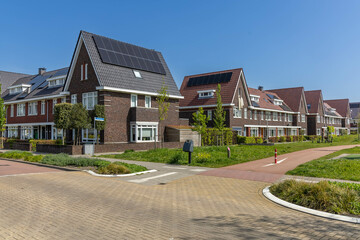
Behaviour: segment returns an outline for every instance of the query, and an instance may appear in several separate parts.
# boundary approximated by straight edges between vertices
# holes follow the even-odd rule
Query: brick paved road
[[[32,174],[36,173],[51,172],[60,172],[61,170],[55,168],[40,166],[13,161],[1,160],[0,158],[0,176],[14,175],[21,174],[28,174],[32,173]]]
[[[180,179],[164,185],[146,186],[110,178],[97,178],[82,172],[58,172],[0,178],[0,239],[188,239],[333,239],[360,239],[360,225],[351,224],[328,220],[298,212],[279,206],[262,197],[261,190],[266,184],[261,182],[198,175]]]

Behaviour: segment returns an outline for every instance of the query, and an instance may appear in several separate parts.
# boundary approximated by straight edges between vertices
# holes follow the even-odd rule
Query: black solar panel
[[[232,74],[232,72],[228,72],[226,73],[216,74],[203,76],[190,78],[187,84],[187,87],[203,85],[211,84],[215,84],[229,82],[231,78]]]
[[[285,105],[283,105],[283,104],[279,106],[285,111],[291,111],[291,109]]]
[[[114,40],[100,36],[93,36],[96,45],[100,55],[102,62],[119,66],[151,72],[165,75],[166,73],[164,68],[158,55],[155,51],[122,42]]]
[[[252,105],[255,107],[260,107],[260,106],[257,102],[253,101],[252,100]]]
[[[265,94],[271,99],[278,99],[275,95],[269,94]]]

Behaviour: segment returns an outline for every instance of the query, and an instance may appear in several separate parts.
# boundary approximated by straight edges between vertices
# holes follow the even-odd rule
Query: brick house
[[[19,73],[4,71],[0,71],[0,78],[1,90],[1,94],[5,92],[8,88],[9,87],[16,81],[21,78],[27,77],[31,75],[27,74]]]
[[[64,68],[48,72],[44,68],[40,68],[38,75],[30,75],[19,79],[12,84],[2,95],[4,102],[7,107],[7,120],[5,136],[10,138],[31,139],[53,139],[62,138],[62,130],[54,128],[53,119],[53,105],[60,102],[65,102],[65,97],[62,92],[63,87],[67,73],[68,68]]]
[[[350,106],[351,116],[350,125],[351,131],[357,132],[358,125],[360,113],[360,102],[353,102],[349,104]]]
[[[284,100],[286,104],[290,107],[293,112],[297,112],[298,114],[294,117],[294,121],[297,122],[297,126],[300,126],[303,131],[304,134],[307,135],[307,118],[306,116],[308,113],[307,105],[305,96],[305,92],[303,87],[295,87],[293,88],[273,89],[268,91],[270,91],[276,93],[280,98]]]
[[[216,108],[216,97],[217,85],[221,84],[221,93],[223,106],[226,113],[226,126],[238,132],[239,135],[246,136],[253,136],[270,137],[294,135],[298,135],[301,127],[297,125],[296,117],[299,113],[293,111],[276,93],[268,91],[264,91],[262,87],[258,89],[248,88],[242,67],[230,70],[187,76],[184,79],[181,86],[180,93],[185,97],[180,102],[180,117],[188,119],[192,125],[192,114],[202,107],[209,118],[208,127],[214,127],[213,114]]]
[[[346,134],[350,134],[350,127],[351,115],[351,111],[350,106],[349,99],[336,99],[332,100],[324,100],[324,103],[328,104],[330,108],[335,110],[337,113],[337,115],[341,117],[341,126],[337,128],[338,130],[336,131],[344,130],[348,133]],[[338,132],[337,135],[339,135]]]
[[[100,132],[100,142],[107,144],[139,143],[147,143],[159,140],[159,136],[165,140],[165,130],[167,125],[177,126],[181,124],[179,117],[179,100],[183,98],[180,93],[165,61],[161,53],[157,51],[144,48],[90,33],[81,30],[72,59],[64,90],[67,95],[67,102],[74,103],[82,103],[87,110],[92,110],[96,104],[105,105],[106,126],[104,130]],[[170,105],[167,118],[159,127],[158,122],[158,107],[156,98],[163,84],[167,87]],[[93,129],[82,129],[82,142],[92,142],[97,137]]]

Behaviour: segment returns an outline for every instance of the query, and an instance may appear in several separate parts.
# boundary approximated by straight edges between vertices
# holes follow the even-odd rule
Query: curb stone
[[[88,173],[92,175],[92,176],[103,177],[125,177],[138,175],[154,172],[158,171],[154,169],[152,170],[150,170],[139,172],[128,174],[111,175],[99,174],[96,173],[91,170],[83,170],[83,171]]]

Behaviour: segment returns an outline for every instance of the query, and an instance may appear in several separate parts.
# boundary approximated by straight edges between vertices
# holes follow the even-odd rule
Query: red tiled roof
[[[273,95],[280,100],[282,100],[276,93],[268,91],[262,91],[257,89],[251,88],[248,87],[249,94],[252,95],[256,95],[260,97],[258,102],[256,103],[258,104],[260,108],[270,109],[275,110],[283,111],[285,110],[278,105],[275,105],[273,104],[271,98],[266,94],[270,94]],[[283,105],[287,106],[288,105],[284,102],[283,101]]]
[[[325,102],[331,106],[333,108],[335,108],[338,113],[343,117],[347,117],[349,108],[349,99],[337,99],[333,100],[327,100],[323,101]]]
[[[333,108],[333,107],[329,105],[329,104],[324,101],[324,105],[326,114],[333,115],[338,117],[342,117],[335,109],[335,112],[331,112],[331,110],[329,109]]]
[[[217,84],[211,84],[195,86],[188,87],[187,84],[190,78],[195,77],[210,75],[221,73],[233,72],[230,81],[225,83],[220,83],[221,87],[221,95],[223,104],[228,104],[232,103],[232,101],[242,68],[215,72],[201,74],[188,76],[185,76],[180,89],[180,93],[185,98],[180,100],[180,107],[190,106],[209,105],[216,105],[216,92],[215,97],[211,98],[207,98],[199,99],[199,94],[196,92],[203,90],[217,90]]]
[[[321,100],[321,90],[314,90],[312,91],[305,91],[305,95],[307,104],[311,106],[308,110],[309,113],[318,113],[320,98]]]
[[[278,89],[268,90],[275,93],[282,98],[287,105],[295,112],[299,112],[300,110],[300,103],[302,94],[304,90],[304,88],[302,87],[296,87],[292,88],[288,88]]]

